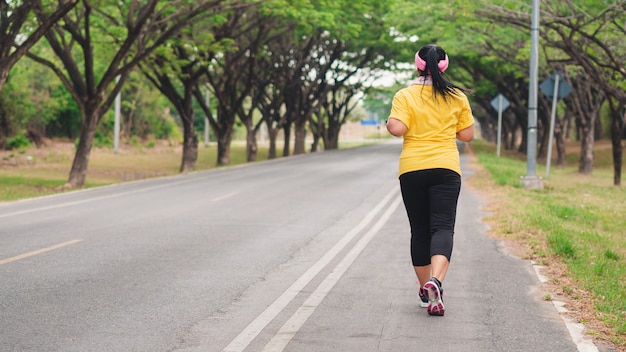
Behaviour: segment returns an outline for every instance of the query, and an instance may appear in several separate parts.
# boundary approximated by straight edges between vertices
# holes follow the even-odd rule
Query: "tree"
[[[210,122],[215,125],[213,118],[210,114],[210,110],[206,106],[202,95],[201,80],[207,73],[207,67],[210,63],[209,53],[213,51],[220,52],[224,50],[211,31],[211,26],[225,22],[225,18],[221,16],[212,16],[196,24],[188,27],[177,36],[169,40],[167,45],[152,54],[146,62],[139,65],[144,74],[174,106],[181,120],[183,127],[183,151],[180,172],[186,172],[194,170],[198,154],[198,140],[195,129],[194,96],[206,111]]]
[[[264,14],[262,7],[250,9],[246,22],[253,24],[249,28],[245,28],[235,41],[239,50],[245,50],[248,54],[241,58],[245,60],[241,78],[241,90],[249,95],[250,101],[248,105],[241,104],[237,110],[237,114],[246,129],[246,156],[248,162],[256,160],[258,149],[256,135],[264,121],[265,116],[261,114],[261,118],[257,123],[253,120],[255,109],[260,105],[260,101],[264,99],[266,90],[272,82],[266,79],[269,75],[261,72],[263,65],[263,56],[271,58],[271,54],[268,50],[270,44],[282,37],[282,33],[278,18],[269,14]],[[252,89],[245,89],[248,85]]]
[[[569,56],[573,62],[582,68],[586,79],[592,80],[595,87],[603,92],[596,93],[602,97],[607,97],[611,106],[613,130],[611,134],[614,159],[614,185],[619,186],[621,182],[622,151],[621,136],[615,129],[619,129],[624,117],[622,112],[615,108],[613,100],[619,105],[626,105],[626,92],[624,82],[626,78],[626,71],[623,64],[626,60],[626,50],[623,45],[623,39],[626,34],[626,28],[623,24],[626,20],[626,0],[616,0],[604,2],[598,2],[586,1],[583,9],[578,3],[571,0],[566,0],[559,2],[549,2],[547,8],[548,17],[543,23],[547,29],[542,37],[552,46],[561,50]],[[578,170],[582,173],[591,173],[593,158],[588,146],[581,151],[581,163]]]
[[[320,27],[319,38],[315,39],[313,49],[310,56],[304,58],[309,60],[305,67],[310,67],[307,73],[302,75],[301,81],[307,83],[300,86],[301,91],[299,101],[300,111],[295,124],[296,130],[296,145],[293,153],[301,152],[304,146],[303,121],[308,121],[314,133],[313,150],[319,137],[323,137],[325,149],[337,149],[339,133],[349,114],[356,106],[353,98],[367,90],[371,83],[384,69],[388,69],[388,63],[394,61],[399,52],[398,47],[389,34],[390,21],[388,19],[395,1],[381,1],[371,0],[338,2],[337,8],[325,11],[332,20],[326,27]]]
[[[623,153],[623,148],[621,144],[622,139],[626,139],[626,107],[622,102],[617,102],[612,98],[608,99],[612,117],[611,130],[611,137],[613,150],[614,180],[614,185],[619,186],[621,185],[621,173]],[[616,118],[616,116],[621,116],[621,118]]]
[[[616,0],[605,2],[591,1],[577,2],[567,0],[563,1],[542,1],[542,29],[540,33],[545,46],[566,55],[567,61],[559,57],[559,62],[579,66],[585,76],[586,86],[593,83],[592,91],[585,89],[586,93],[591,91],[595,98],[585,98],[588,103],[599,97],[611,97],[622,103],[626,101],[626,95],[623,84],[626,73],[622,65],[626,58],[626,51],[621,44],[626,30],[623,25],[626,15],[626,0]],[[494,18],[507,25],[528,29],[529,12],[509,7],[495,5],[489,8],[489,12],[498,14]],[[581,136],[581,162],[579,169],[581,173],[590,173],[593,162],[593,137]],[[586,124],[583,132],[593,133],[594,129]],[[619,121],[624,117],[616,111],[613,119]],[[613,146],[621,149],[621,144],[614,141]],[[580,118],[592,118],[594,123],[596,118],[585,115]],[[621,169],[621,160],[614,160],[619,163]],[[593,112],[600,110],[598,106]],[[580,102],[580,106],[586,105]],[[615,155],[621,155],[620,151]]]
[[[358,82],[354,84],[349,84],[346,82],[351,76],[347,76],[336,80],[334,84],[330,84],[325,95],[321,99],[321,112],[316,113],[311,120],[311,128],[313,131],[314,139],[312,151],[316,150],[318,138],[322,138],[324,143],[324,149],[329,150],[338,149],[339,135],[341,127],[347,120],[349,115],[353,111],[357,104],[353,98],[360,93],[367,93],[363,86],[363,82]]]
[[[345,18],[350,23],[350,27],[340,27],[336,30],[340,33],[338,39],[325,40],[323,44],[327,47],[324,61],[330,62],[329,70],[325,75],[327,83],[325,87],[325,91],[320,97],[323,114],[316,114],[318,121],[311,120],[311,127],[317,126],[318,133],[323,137],[325,149],[337,149],[340,131],[350,114],[357,105],[356,98],[361,94],[365,94],[371,88],[371,84],[383,75],[389,62],[393,62],[401,51],[398,45],[393,41],[388,32],[389,23],[387,19],[393,2],[369,1],[350,3],[349,17]],[[316,137],[314,144],[318,141]]]
[[[330,53],[330,61],[323,60],[325,49],[322,44],[324,35],[323,33],[319,33],[306,38],[305,45],[294,51],[294,60],[296,64],[291,74],[288,84],[284,92],[287,120],[293,124],[295,137],[294,142],[294,155],[303,154],[305,150],[306,125],[312,116],[320,107],[320,96],[325,93],[327,82],[324,78],[330,67],[333,62],[338,59],[339,52],[335,51]],[[285,133],[287,141],[288,133]],[[288,148],[284,151],[288,153]]]
[[[263,40],[264,31],[260,29],[258,38],[248,42],[248,34],[257,31],[263,20],[261,16],[255,16],[256,8],[245,8],[241,7],[232,10],[228,13],[224,22],[212,27],[211,31],[218,42],[230,41],[230,46],[225,46],[223,51],[211,51],[206,53],[211,68],[203,72],[207,82],[213,88],[214,96],[217,101],[217,117],[213,118],[203,100],[199,91],[195,92],[197,100],[209,119],[218,143],[217,165],[226,165],[230,163],[230,148],[235,121],[238,113],[244,116],[243,107],[245,100],[249,97],[253,87],[252,76],[246,73],[254,63],[257,47]]]
[[[121,93],[121,137],[127,139],[134,137],[138,137],[143,140],[151,138],[167,140],[171,139],[178,141],[182,140],[180,135],[179,128],[174,118],[169,112],[171,107],[168,101],[159,90],[154,87],[145,77],[141,72],[133,71],[127,79]]]
[[[157,55],[144,64],[140,63],[139,65],[143,73],[162,94],[173,104],[181,119],[183,127],[183,148],[181,164],[179,171],[184,172],[193,171],[197,160],[198,150],[198,140],[195,132],[194,123],[193,92],[205,68],[201,67],[193,57],[193,49],[189,48],[180,40],[170,46],[173,55]],[[175,67],[177,62],[181,66]],[[174,56],[176,60],[171,60]]]
[[[29,54],[30,58],[52,69],[71,93],[79,106],[83,115],[80,137],[66,187],[72,188],[84,185],[91,151],[96,129],[101,119],[110,107],[132,69],[179,31],[205,15],[211,10],[218,12],[224,5],[224,1],[216,0],[193,1],[181,0],[163,2],[152,0],[142,2],[135,0],[129,2],[97,1],[83,0],[76,10],[64,16],[62,22],[54,25],[45,34],[48,43],[61,63],[33,54]],[[49,21],[51,16],[37,12],[38,19],[42,22]]]
[[[46,127],[58,127],[56,135],[63,135],[77,131],[73,128],[77,125],[76,116],[68,112],[74,108],[70,103],[71,99],[66,90],[51,71],[40,65],[29,65],[27,60],[20,60],[12,69],[9,78],[6,82],[2,91],[5,96],[10,97],[5,103],[6,108],[14,111],[5,117],[11,120],[12,130],[0,130],[0,135],[4,134],[8,137],[17,132],[25,131],[30,140],[35,143],[38,147],[43,144],[43,139],[48,132],[56,132]]]
[[[41,39],[54,24],[76,6],[78,0],[43,1],[39,0],[12,1],[0,0],[0,91],[2,90],[11,69],[28,51],[32,47]],[[35,20],[34,14],[37,15]]]
[[[283,21],[280,26],[274,29],[281,34],[276,39],[266,43],[262,51],[256,58],[257,69],[253,71],[257,85],[255,91],[255,97],[252,101],[253,105],[259,110],[268,132],[269,144],[268,159],[273,159],[277,157],[277,148],[276,141],[278,133],[287,125],[287,115],[283,113],[284,107],[284,101],[283,96],[286,85],[287,77],[284,73],[287,66],[283,52],[287,52],[291,46],[291,40],[295,25],[293,22],[287,23]]]

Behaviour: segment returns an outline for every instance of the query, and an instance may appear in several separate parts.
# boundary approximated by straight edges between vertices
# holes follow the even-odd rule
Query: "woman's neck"
[[[409,86],[414,85],[432,85],[432,77],[429,75],[425,76],[418,76],[416,79],[409,82]]]

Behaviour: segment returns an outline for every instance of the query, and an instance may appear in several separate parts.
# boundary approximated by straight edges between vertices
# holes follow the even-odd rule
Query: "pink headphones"
[[[426,61],[422,59],[419,55],[419,50],[415,55],[415,63],[418,70],[423,71],[426,69]],[[444,72],[448,67],[449,61],[448,55],[446,54],[444,59],[439,61],[438,63],[438,67],[440,71],[440,72]]]

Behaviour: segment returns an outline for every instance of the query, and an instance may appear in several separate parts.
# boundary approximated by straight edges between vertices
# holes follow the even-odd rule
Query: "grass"
[[[0,199],[5,200],[11,200],[34,197],[46,194],[53,193],[55,188],[63,185],[65,181],[59,180],[50,180],[39,178],[27,178],[19,176],[0,176]]]
[[[527,190],[521,185],[520,177],[526,174],[526,156],[506,152],[500,159],[495,156],[495,147],[483,141],[474,141],[471,146],[478,162],[484,169],[477,173],[482,177],[474,177],[472,182],[475,186],[491,195],[491,201],[487,210],[492,214],[486,219],[492,226],[492,231],[495,236],[522,242],[531,250],[527,257],[547,266],[557,276],[553,279],[559,295],[585,310],[579,319],[594,326],[591,330],[611,341],[621,350],[626,350],[626,188],[613,186],[613,174],[610,158],[611,149],[603,142],[598,143],[594,151],[598,162],[594,164],[593,175],[582,175],[577,172],[578,144],[568,145],[568,167],[551,167],[550,178],[543,180],[544,190]],[[538,165],[537,175],[545,175],[545,169]],[[585,299],[592,304],[585,307]]]

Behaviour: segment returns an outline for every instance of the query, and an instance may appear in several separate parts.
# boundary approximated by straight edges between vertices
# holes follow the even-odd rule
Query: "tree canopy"
[[[451,80],[472,90],[470,98],[483,138],[494,141],[497,113],[490,103],[499,92],[511,102],[503,118],[503,147],[525,151],[527,121],[530,3],[518,1],[452,1],[444,4],[421,0],[335,0],[277,0],[127,1],[54,1],[0,2],[0,144],[7,146],[8,138],[25,131],[30,136],[63,136],[79,140],[67,187],[81,187],[86,178],[90,151],[97,138],[112,133],[107,117],[117,93],[124,92],[124,134],[171,136],[173,117],[177,119],[183,146],[181,173],[195,169],[199,115],[206,119],[218,144],[217,165],[228,165],[234,125],[245,127],[249,162],[256,159],[256,136],[263,127],[270,136],[270,157],[277,156],[276,139],[280,131],[286,137],[282,155],[306,152],[305,136],[312,135],[311,151],[337,148],[341,128],[360,101],[373,114],[384,120],[392,94],[414,74],[413,55],[423,44],[434,43],[446,48],[452,62],[447,73]],[[564,138],[581,141],[580,173],[592,173],[594,139],[610,137],[614,148],[615,184],[620,185],[626,95],[625,44],[626,0],[542,0],[539,79],[545,79],[558,70],[575,91],[559,103],[556,136],[559,163],[565,162]],[[546,158],[551,100],[540,94],[538,156]],[[393,75],[399,78],[393,87],[381,85],[381,77]],[[148,121],[143,129],[131,128],[133,121]],[[601,136],[602,124],[610,125],[610,136]],[[43,64],[34,68],[24,60]],[[295,146],[288,145],[293,134]]]

